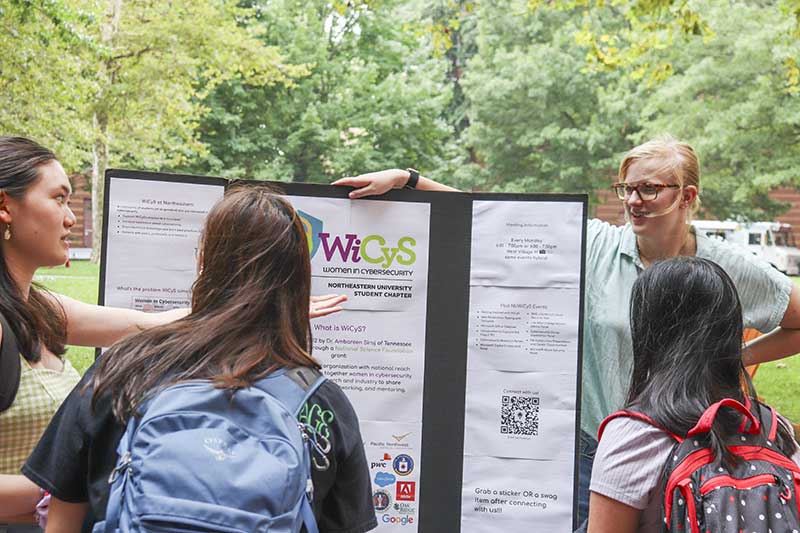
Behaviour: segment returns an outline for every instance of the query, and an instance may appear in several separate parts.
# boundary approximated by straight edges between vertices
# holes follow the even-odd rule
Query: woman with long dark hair
[[[238,391],[282,368],[320,368],[312,357],[308,307],[311,280],[309,253],[302,223],[290,203],[261,186],[230,188],[209,214],[201,238],[197,281],[193,284],[191,312],[180,320],[139,333],[116,344],[99,359],[63,405],[23,469],[24,474],[53,494],[47,531],[68,532],[104,520],[109,491],[109,477],[117,462],[117,445],[125,429],[125,424],[151,396],[171,385],[192,380],[209,380],[216,388]],[[376,526],[368,471],[356,415],[340,388],[327,380],[311,396],[307,405],[317,406],[309,410],[327,415],[309,422],[331,442],[327,470],[313,470],[315,514],[321,531],[366,531]]]
[[[130,311],[92,306],[48,291],[32,281],[37,268],[64,264],[68,257],[68,237],[75,218],[68,205],[71,189],[68,178],[53,152],[30,140],[17,137],[0,137],[0,339],[0,510],[0,522],[33,522],[32,503],[38,500],[39,490],[21,477],[15,477],[58,407],[81,377],[63,356],[66,344],[101,346],[153,324],[171,320],[181,315],[181,310],[154,315]]]
[[[649,416],[660,428],[638,419],[625,417],[611,419],[605,427],[595,458],[592,474],[588,527],[590,533],[656,532],[662,530],[661,507],[665,491],[661,476],[676,442],[668,433],[683,437],[694,427],[707,408],[726,397],[744,404],[757,403],[756,394],[742,363],[742,308],[733,282],[722,268],[709,260],[693,257],[681,257],[656,263],[639,276],[633,286],[630,308],[630,322],[633,346],[633,370],[625,408]],[[730,458],[723,442],[738,434],[742,416],[732,410],[721,411],[710,433],[710,446],[716,458]],[[778,423],[775,446],[788,457],[799,459],[797,445],[786,422]]]
[[[132,310],[91,305],[48,291],[33,281],[36,269],[64,264],[68,258],[68,240],[75,218],[68,204],[72,189],[67,175],[53,152],[35,142],[25,138],[0,136],[0,523],[34,522],[33,507],[39,496],[39,489],[17,474],[59,406],[81,377],[64,356],[66,344],[103,347],[141,330],[169,322],[187,314],[185,309],[150,314]],[[316,317],[336,311],[341,298],[322,297],[312,303],[311,314]]]

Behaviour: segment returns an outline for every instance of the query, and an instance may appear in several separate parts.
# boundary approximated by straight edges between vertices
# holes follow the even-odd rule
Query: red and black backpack
[[[800,533],[800,467],[778,449],[775,442],[779,422],[773,409],[760,403],[743,405],[734,399],[724,399],[708,408],[695,426],[682,438],[661,427],[645,414],[634,411],[619,411],[606,418],[600,426],[599,439],[607,423],[614,418],[625,417],[640,419],[667,433],[676,443],[664,468],[663,484],[665,488],[662,509],[664,532],[698,533]],[[726,466],[717,461],[709,442],[709,433],[721,406],[739,410],[745,416],[737,432],[723,443],[737,460],[734,466]]]

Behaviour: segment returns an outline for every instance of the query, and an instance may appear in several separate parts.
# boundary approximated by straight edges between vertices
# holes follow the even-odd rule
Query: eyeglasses
[[[617,183],[611,186],[614,189],[619,200],[624,200],[636,192],[642,201],[650,201],[655,200],[662,189],[678,189],[682,186],[675,184],[669,185],[646,183],[638,185],[630,185],[623,183]]]

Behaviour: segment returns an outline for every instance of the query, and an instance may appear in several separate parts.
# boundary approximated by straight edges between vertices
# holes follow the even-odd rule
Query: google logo
[[[382,517],[382,522],[387,523],[393,524],[397,524],[403,526],[414,523],[414,518],[409,516],[395,517],[397,516],[391,516],[385,513]]]

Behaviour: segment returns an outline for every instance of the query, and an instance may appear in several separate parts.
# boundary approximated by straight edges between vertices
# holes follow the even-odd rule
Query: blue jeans
[[[578,524],[581,524],[588,519],[589,501],[589,488],[593,463],[598,444],[596,439],[583,431],[580,432],[580,452],[579,465],[578,512]]]

